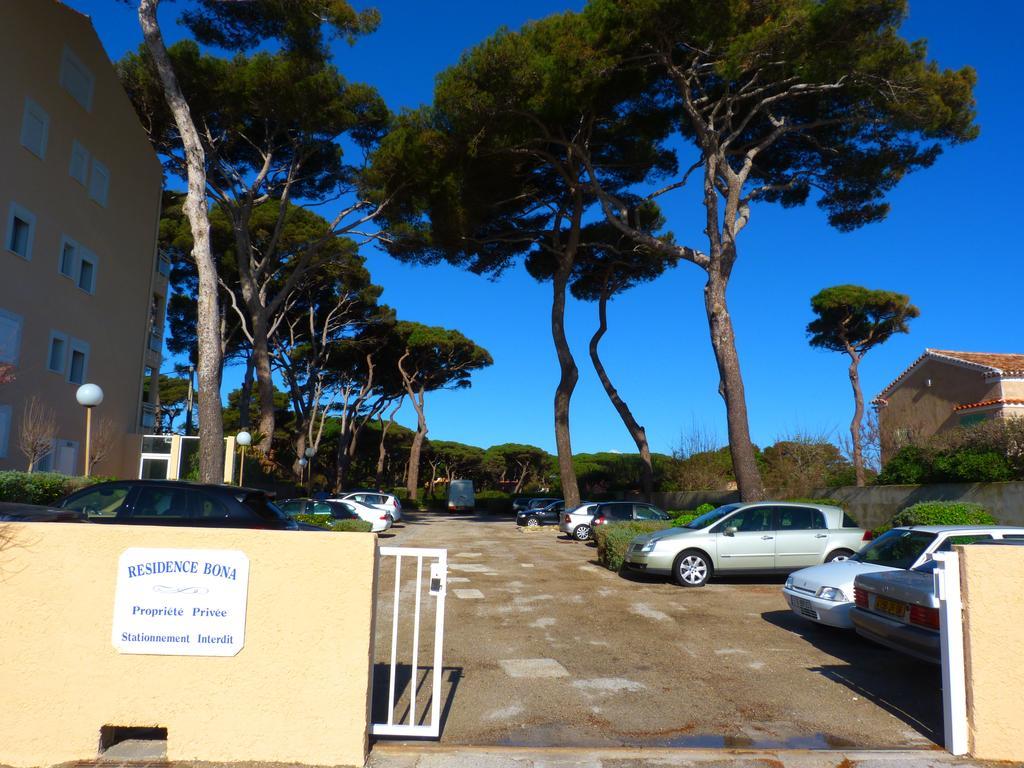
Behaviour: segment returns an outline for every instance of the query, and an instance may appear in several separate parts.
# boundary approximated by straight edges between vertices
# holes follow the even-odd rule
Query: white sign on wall
[[[242,551],[156,548],[128,548],[119,559],[111,641],[120,653],[132,654],[219,656],[234,656],[243,648],[249,565],[248,557]]]

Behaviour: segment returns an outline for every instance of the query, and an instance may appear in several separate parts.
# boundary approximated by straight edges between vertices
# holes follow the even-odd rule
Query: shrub
[[[498,514],[507,514],[512,512],[512,496],[504,492],[495,490],[479,491],[475,496],[478,507],[489,513]]]
[[[947,501],[919,502],[902,510],[893,517],[890,523],[892,527],[911,525],[995,525],[997,522],[982,505],[974,503]]]
[[[695,512],[682,511],[674,513],[669,513],[674,517],[671,523],[672,527],[682,527],[698,517],[699,515]]]
[[[599,562],[610,570],[617,571],[621,568],[630,541],[639,535],[672,527],[672,523],[657,521],[632,521],[630,522],[614,523],[598,526],[595,530]]]
[[[931,472],[931,463],[924,450],[920,447],[911,445],[903,447],[889,459],[878,478],[878,483],[883,485],[896,484],[919,484],[925,481]]]
[[[326,515],[298,515],[294,518],[297,522],[309,524],[334,532],[370,532],[372,529],[372,523],[363,520],[347,519],[338,520]]]
[[[961,427],[931,436],[921,444],[904,446],[889,459],[878,479],[880,484],[912,484],[946,482],[995,482],[1024,479],[1024,418],[989,419],[974,425]]]
[[[65,496],[86,486],[111,479],[103,477],[74,477],[52,472],[40,472],[2,471],[0,475],[0,501],[5,502],[45,505],[53,505]]]
[[[712,511],[717,507],[713,504],[709,503],[705,502],[707,503],[700,504],[694,511],[695,516],[699,516],[707,513]]]

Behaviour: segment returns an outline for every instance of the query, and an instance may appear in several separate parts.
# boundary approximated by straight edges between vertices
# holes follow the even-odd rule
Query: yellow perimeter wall
[[[170,760],[239,761],[244,760],[363,766],[366,754],[376,565],[375,536],[362,534],[41,523],[0,525],[0,604],[4,614],[0,636],[0,687],[4,702],[0,728],[0,765],[37,766],[96,757],[102,725],[164,727],[168,730],[167,754]],[[250,560],[245,645],[236,657],[120,655],[110,643],[118,558],[129,546],[243,550]]]
[[[964,624],[970,752],[976,759],[1024,762],[1024,633],[1024,546],[968,546],[956,548],[960,552]]]

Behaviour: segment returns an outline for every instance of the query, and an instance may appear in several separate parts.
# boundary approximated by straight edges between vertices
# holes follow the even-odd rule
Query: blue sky
[[[861,367],[865,394],[874,395],[927,347],[994,352],[1024,352],[1024,330],[1019,309],[1024,263],[1015,221],[1015,154],[1023,115],[1017,82],[1019,31],[1024,25],[1024,8],[1014,0],[966,4],[949,0],[912,0],[905,36],[928,39],[930,55],[945,67],[975,66],[979,74],[977,94],[981,138],[970,144],[949,149],[932,168],[907,177],[890,197],[892,212],[886,221],[846,235],[830,229],[816,206],[789,211],[761,204],[743,235],[729,296],[748,399],[752,436],[761,446],[798,431],[819,434],[846,430],[853,409],[844,356],[810,349],[806,341],[810,297],[823,287],[849,282],[908,293],[922,311],[908,334],[870,352]],[[385,287],[383,299],[406,319],[457,328],[491,351],[496,364],[475,376],[472,390],[428,395],[427,414],[431,437],[483,445],[523,441],[554,451],[552,404],[558,370],[550,335],[550,286],[534,282],[520,266],[494,282],[447,267],[409,267],[369,248],[365,253],[374,281]],[[609,306],[609,331],[602,343],[603,360],[619,390],[646,428],[654,450],[669,452],[695,423],[725,439],[725,416],[702,303],[703,272],[687,263],[662,278],[618,298]],[[407,0],[381,0],[381,29],[352,47],[338,45],[335,61],[346,77],[376,85],[393,110],[430,102],[435,74],[457,61],[460,53],[503,25],[513,28],[553,12],[582,7],[582,2],[531,0],[429,4]],[[596,324],[596,306],[570,301],[567,328],[582,376],[571,405],[574,451],[636,450],[591,368],[586,346]],[[111,0],[64,0],[90,17],[113,60],[142,41],[132,8]],[[676,239],[702,244],[700,208],[689,194],[661,200]],[[179,4],[164,4],[162,19],[171,40]]]

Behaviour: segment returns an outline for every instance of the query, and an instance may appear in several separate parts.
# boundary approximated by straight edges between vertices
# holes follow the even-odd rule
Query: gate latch
[[[441,563],[433,563],[430,567],[430,580],[429,593],[434,596],[441,594],[444,589],[446,581],[446,568],[442,567]]]

